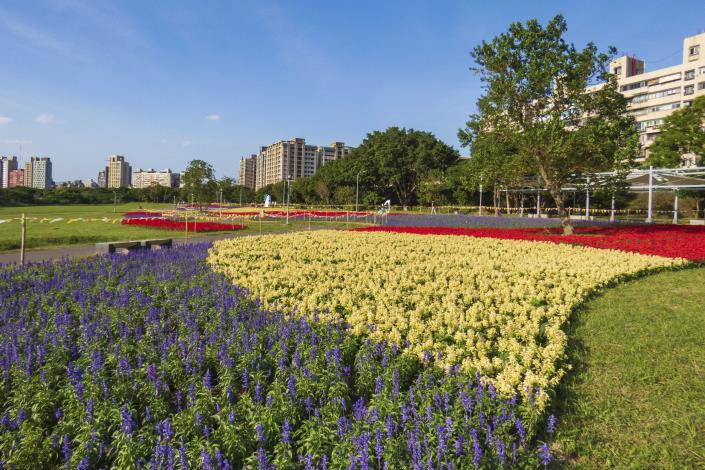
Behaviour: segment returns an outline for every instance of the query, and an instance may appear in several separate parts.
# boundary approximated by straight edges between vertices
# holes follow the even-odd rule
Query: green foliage
[[[189,162],[187,168],[181,175],[181,182],[183,186],[181,189],[182,197],[188,202],[192,201],[202,206],[204,206],[211,202],[216,200],[217,196],[218,186],[212,166],[205,161],[196,159]]]
[[[0,206],[47,205],[101,204],[111,204],[115,202],[119,204],[133,202],[171,203],[179,190],[156,185],[150,188],[140,189],[118,188],[114,189],[98,188],[71,188],[39,189],[22,187],[6,188],[0,189]]]
[[[405,206],[411,205],[418,200],[422,184],[444,172],[458,160],[458,152],[435,137],[432,133],[396,127],[391,127],[384,131],[375,131],[368,134],[360,146],[354,149],[349,156],[326,165],[313,176],[312,188],[315,194],[323,201],[335,199],[335,190],[341,186],[355,188],[359,174],[360,200],[379,203],[386,199],[391,199]]]
[[[459,139],[475,153],[476,145],[482,161],[481,168],[495,170],[492,174],[504,174],[512,178],[517,177],[516,171],[523,172],[530,161],[554,199],[566,233],[572,232],[560,190],[572,175],[613,170],[627,166],[637,153],[638,143],[633,117],[626,113],[626,100],[618,91],[615,77],[607,73],[607,66],[614,52],[600,53],[594,44],[588,43],[582,51],[562,39],[567,27],[564,17],[557,15],[544,27],[534,19],[525,23],[513,23],[506,32],[476,47],[471,54],[478,66],[474,69],[485,84],[485,94],[477,101],[478,113],[470,118],[465,129],[459,131]],[[505,164],[513,171],[504,172]]]
[[[705,96],[701,96],[694,99],[691,105],[675,111],[665,118],[663,124],[660,129],[660,133],[654,142],[648,149],[647,164],[659,167],[673,168],[682,165],[682,155],[692,153],[701,158],[705,155]]]

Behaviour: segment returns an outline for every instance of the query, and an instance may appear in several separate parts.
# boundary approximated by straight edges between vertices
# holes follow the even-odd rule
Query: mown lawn
[[[660,273],[613,288],[588,303],[574,316],[569,335],[569,359],[574,365],[558,393],[554,412],[559,418],[556,448],[563,466],[573,468],[705,468],[705,267]]]
[[[36,220],[28,221],[27,226],[26,249],[93,243],[107,241],[170,237],[175,238],[183,237],[184,232],[121,225],[119,221],[114,223],[98,221],[67,223],[67,219],[79,217],[101,219],[105,216],[109,219],[121,218],[125,212],[143,209],[171,209],[172,205],[162,204],[128,203],[115,206],[115,211],[112,205],[70,205],[7,207],[0,207],[0,220],[19,218],[23,212],[28,217],[52,219],[57,218],[66,219],[52,224],[48,219],[43,222]],[[309,221],[291,219],[288,226],[281,220],[267,220],[261,223],[261,233],[272,233],[301,230],[325,228],[350,228],[362,226],[367,224],[347,224],[343,221]],[[20,225],[18,219],[10,222],[0,223],[0,252],[20,249]],[[260,222],[251,220],[233,220],[234,223],[244,223],[249,228],[235,232],[239,234],[260,234]],[[199,233],[189,233],[190,237],[233,232],[203,232]]]

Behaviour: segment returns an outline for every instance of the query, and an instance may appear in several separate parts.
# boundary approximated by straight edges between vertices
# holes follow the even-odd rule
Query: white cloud
[[[182,147],[187,147],[191,145],[192,145],[193,142],[189,140],[183,140],[181,144]]]
[[[221,120],[221,116],[217,114],[210,114],[205,117],[205,119],[212,121],[219,121]]]
[[[46,113],[43,113],[36,116],[35,120],[37,123],[44,124],[52,124],[56,122],[56,119],[54,115]]]
[[[9,123],[12,122],[12,119],[8,117],[0,115],[0,125],[4,125]]]

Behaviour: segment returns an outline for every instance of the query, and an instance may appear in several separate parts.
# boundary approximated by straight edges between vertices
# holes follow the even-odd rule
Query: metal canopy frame
[[[647,169],[634,169],[629,171],[625,177],[627,192],[648,192],[648,206],[646,222],[649,223],[653,221],[653,192],[658,191],[671,191],[675,192],[674,201],[674,223],[678,222],[678,207],[679,191],[685,190],[696,191],[705,190],[705,167],[673,168],[655,168],[651,167]],[[590,192],[591,188],[603,186],[602,182],[618,175],[618,172],[604,172],[578,177],[572,185],[561,187],[562,191],[569,192],[586,191],[585,217],[589,219],[590,213]],[[526,178],[523,187],[511,189],[506,188],[499,191],[507,193],[512,192],[536,195],[537,202],[536,207],[536,215],[540,216],[540,203],[541,193],[549,191],[540,184],[539,176],[531,178]],[[614,198],[613,196],[610,220],[614,220]],[[576,183],[583,177],[585,182],[582,189]],[[482,191],[482,185],[480,185],[480,194]]]

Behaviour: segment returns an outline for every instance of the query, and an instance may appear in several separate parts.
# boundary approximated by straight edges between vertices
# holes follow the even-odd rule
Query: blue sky
[[[664,2],[648,1],[539,2],[525,1],[290,1],[157,1],[1,0],[0,5],[0,154],[51,156],[56,181],[94,178],[110,154],[123,154],[134,167],[169,167],[179,172],[193,157],[211,161],[219,176],[235,176],[240,157],[258,151],[258,146],[298,135],[317,145],[339,140],[357,146],[369,131],[396,125],[431,131],[448,143],[458,147],[456,132],[473,110],[482,85],[469,70],[471,48],[505,30],[510,22],[536,17],[544,22],[558,12],[565,14],[569,26],[568,39],[580,46],[591,40],[603,49],[611,45],[647,60],[647,70],[679,63],[683,38],[705,30],[705,3],[701,1]]]

